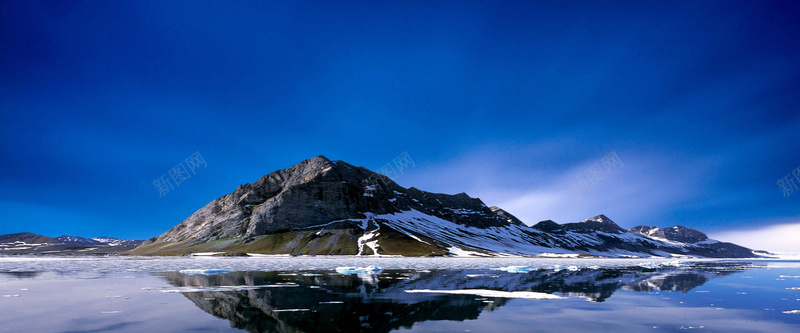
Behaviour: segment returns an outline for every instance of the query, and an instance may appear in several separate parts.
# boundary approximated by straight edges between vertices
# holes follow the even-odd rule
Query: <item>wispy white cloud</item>
[[[456,157],[444,165],[424,166],[402,180],[410,184],[425,184],[425,190],[449,193],[466,192],[471,196],[481,198],[486,204],[500,206],[530,225],[549,218],[559,223],[579,221],[600,214],[605,214],[624,226],[628,227],[640,224],[657,225],[678,224],[672,221],[661,221],[654,217],[669,210],[693,195],[692,181],[700,176],[684,171],[674,169],[660,157],[640,156],[624,151],[616,152],[623,165],[607,170],[604,177],[594,184],[586,178],[586,170],[597,163],[602,167],[601,159],[613,151],[607,151],[590,158],[554,161],[551,156],[564,156],[572,143],[568,138],[525,147],[486,148]],[[577,178],[585,181],[586,187],[580,192],[574,185]]]
[[[730,242],[754,249],[771,251],[776,252],[786,252],[800,254],[800,242],[798,242],[798,236],[800,236],[800,223],[796,218],[794,222],[774,224],[769,226],[756,229],[743,229],[720,232],[709,235],[712,238],[722,241]]]

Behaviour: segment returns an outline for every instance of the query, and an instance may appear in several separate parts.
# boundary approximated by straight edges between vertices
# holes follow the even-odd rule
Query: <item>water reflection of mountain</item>
[[[43,273],[39,271],[10,271],[8,272],[0,272],[0,276],[4,276],[9,277],[16,279],[30,279],[35,278],[41,275]]]
[[[491,311],[507,303],[505,298],[486,298],[470,295],[405,293],[406,290],[430,289],[435,290],[486,289],[504,291],[531,291],[583,297],[591,301],[602,302],[619,289],[634,291],[646,291],[661,290],[686,292],[703,284],[711,279],[747,269],[751,265],[735,263],[715,265],[697,264],[687,267],[663,267],[656,269],[639,267],[569,270],[540,270],[527,273],[512,273],[490,270],[443,270],[431,271],[391,270],[377,276],[339,275],[332,271],[318,272],[236,272],[218,275],[188,275],[175,272],[163,275],[168,281],[205,312],[231,321],[231,326],[253,332],[352,332],[357,331],[386,332],[403,327],[411,327],[414,323],[432,320],[451,320],[460,321],[477,318],[483,310]]]

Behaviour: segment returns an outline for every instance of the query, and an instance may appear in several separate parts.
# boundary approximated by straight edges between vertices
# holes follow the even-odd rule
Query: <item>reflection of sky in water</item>
[[[180,258],[136,260],[25,260],[0,258],[0,319],[4,330],[63,332],[88,331],[128,331],[212,332],[241,331],[238,327],[254,331],[393,331],[557,331],[561,332],[610,331],[675,331],[694,328],[709,331],[760,331],[779,332],[800,330],[800,314],[788,314],[784,311],[800,310],[800,288],[800,268],[800,263],[692,263],[682,267],[660,266],[656,269],[638,267],[642,260],[593,260],[485,259],[465,260],[330,258],[294,258],[254,260],[218,258],[194,259]],[[364,266],[375,264],[388,268],[380,275],[338,274],[332,269],[338,266]],[[567,298],[538,300],[492,297],[491,290],[503,291],[503,295],[555,294]],[[180,274],[179,269],[224,268],[232,273],[205,276]],[[407,293],[411,290],[458,290],[481,289],[474,295],[434,293]],[[528,264],[535,269],[528,273],[510,273],[491,268]],[[553,270],[554,264],[583,267],[579,270]],[[584,268],[600,263],[600,269]]]

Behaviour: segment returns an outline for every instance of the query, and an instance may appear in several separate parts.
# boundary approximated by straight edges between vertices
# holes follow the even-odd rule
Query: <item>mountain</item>
[[[55,238],[57,240],[64,243],[68,243],[85,245],[94,246],[100,245],[100,243],[91,239],[80,237],[63,235]]]
[[[56,238],[59,241],[66,243],[80,244],[84,245],[95,246],[118,246],[123,245],[136,244],[142,242],[142,240],[125,240],[117,238],[105,236],[92,238],[86,238],[75,236],[69,236],[63,235]]]
[[[11,234],[0,235],[0,244],[19,244],[19,246],[35,246],[41,244],[56,242],[53,238],[27,232]]]
[[[638,226],[628,229],[628,231],[667,243],[679,246],[696,255],[708,257],[718,257],[727,255],[729,257],[752,257],[757,256],[754,251],[738,245],[730,243],[722,242],[708,238],[706,234],[691,228],[683,226],[674,226],[670,228],[663,229],[652,226]]]
[[[707,240],[708,238],[705,234],[696,230],[682,226],[675,226],[671,228],[661,229],[654,226],[635,226],[637,227],[630,228],[629,231],[645,235],[650,237],[667,241],[685,243],[695,243]]]
[[[138,246],[141,241],[135,240],[123,240],[111,237],[101,237],[88,239],[83,237],[67,236],[61,236],[54,238],[26,232],[12,234],[0,235],[0,255],[7,254],[19,255],[30,254],[72,255],[76,254],[85,255],[89,254],[96,255],[114,254],[130,250]]]
[[[453,195],[433,193],[400,186],[387,177],[363,168],[319,156],[304,161],[292,167],[271,173],[250,184],[241,185],[233,192],[210,202],[179,224],[158,237],[146,241],[130,253],[137,254],[187,254],[199,252],[286,254],[301,255],[356,254],[393,254],[417,256],[432,255],[464,255],[487,256],[510,254],[516,255],[575,254],[590,256],[668,256],[679,255],[713,257],[755,257],[751,250],[732,244],[706,239],[690,242],[671,240],[673,233],[648,235],[649,229],[624,230],[603,214],[577,223],[558,224],[552,221],[543,221],[531,227],[499,207],[489,207],[480,200],[461,193]],[[683,226],[679,235],[697,235]]]

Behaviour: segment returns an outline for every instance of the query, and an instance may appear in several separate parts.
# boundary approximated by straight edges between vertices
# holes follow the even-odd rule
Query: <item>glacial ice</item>
[[[430,293],[453,294],[457,294],[474,295],[482,297],[497,298],[506,298],[537,299],[564,299],[564,297],[546,293],[523,291],[502,291],[482,289],[443,290],[418,289],[420,290],[405,290],[406,293]]]

